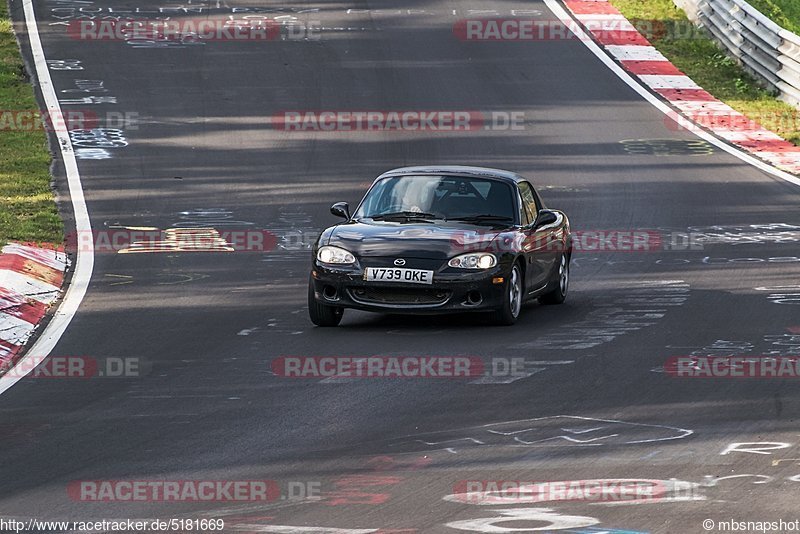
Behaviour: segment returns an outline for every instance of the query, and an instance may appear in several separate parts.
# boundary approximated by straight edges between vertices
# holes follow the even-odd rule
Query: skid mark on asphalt
[[[768,223],[737,225],[692,226],[682,229],[692,237],[692,242],[702,246],[717,244],[733,245],[752,244],[792,244],[800,241],[800,226],[792,224],[772,222]],[[657,230],[670,231],[675,231],[675,229],[663,228]]]
[[[672,352],[671,356],[704,357],[740,357],[752,354],[752,358],[756,359],[800,356],[800,334],[790,333],[781,333],[779,334],[766,334],[757,342],[738,340],[718,339],[705,346],[666,346]],[[664,373],[668,370],[662,365],[651,369],[651,372]],[[669,370],[674,372],[674,368]]]
[[[529,377],[546,370],[552,366],[559,366],[575,364],[575,360],[540,361],[519,358],[492,358],[484,362],[486,366],[485,375],[466,383],[470,385],[500,385],[509,384]],[[345,375],[327,377],[318,381],[319,384],[328,385],[339,385],[362,381],[364,377]],[[353,358],[350,363],[354,368],[365,367],[368,359],[374,357],[382,358],[393,356],[400,358],[413,356],[407,353],[388,353],[384,352],[367,357]],[[520,365],[510,360],[519,360]],[[385,378],[391,380],[392,376]]]
[[[252,335],[256,336],[299,335],[305,333],[307,328],[312,326],[310,322],[303,322],[302,318],[300,322],[288,321],[282,321],[277,318],[267,318],[263,324],[252,326],[241,330],[236,334],[239,336],[245,336]],[[289,315],[297,315],[308,312],[304,307],[303,309],[292,311]],[[261,343],[261,341],[254,341],[254,343]]]
[[[318,383],[327,385],[334,384],[344,384],[358,381],[363,380],[359,377],[339,376],[332,376],[319,381]],[[367,358],[366,357],[362,358],[355,358],[352,360],[352,364],[357,367],[363,365],[367,362]],[[385,356],[389,354],[383,355]]]
[[[165,286],[185,284],[202,280],[210,277],[210,275],[199,273],[165,273],[152,274],[152,277],[164,281],[156,281],[153,285]],[[149,285],[154,283],[150,277],[141,276],[137,279],[134,275],[111,273],[105,273],[103,283],[108,282],[108,286],[118,286],[134,284]]]
[[[210,227],[216,228],[221,227],[240,227],[255,226],[253,222],[234,219],[234,212],[223,208],[197,208],[187,211],[183,211],[178,214],[180,220],[170,225],[175,228],[194,229]]]
[[[584,320],[559,327],[557,332],[546,334],[534,341],[514,345],[510,348],[522,349],[583,350],[613,341],[619,336],[654,325],[663,318],[670,307],[682,306],[688,300],[690,288],[688,283],[681,280],[667,280],[663,281],[645,281],[628,283],[633,289],[625,289],[625,295],[616,298],[607,304],[601,304]]]
[[[254,332],[258,331],[260,327],[256,326],[254,327],[240,330],[237,334],[239,336],[247,336]]]
[[[547,370],[551,366],[572,365],[576,360],[541,361],[531,360],[525,360],[524,365],[524,370],[520,373],[515,373],[503,376],[503,373],[496,373],[494,369],[488,371],[485,376],[469,382],[470,385],[504,384],[509,384],[534,375]]]
[[[320,232],[318,228],[312,225],[312,217],[301,208],[295,207],[281,207],[275,224],[270,226],[270,230],[278,237],[278,242],[275,250],[265,255],[262,261],[281,270],[280,274],[289,277],[294,277],[302,275],[307,279],[310,266],[310,251]]]

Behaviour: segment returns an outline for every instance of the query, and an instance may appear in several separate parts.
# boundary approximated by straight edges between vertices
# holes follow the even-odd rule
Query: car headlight
[[[467,254],[460,255],[449,260],[448,265],[450,267],[466,269],[487,269],[497,265],[497,259],[495,255],[490,253],[469,253]]]
[[[321,246],[318,250],[316,257],[319,262],[329,264],[354,264],[356,260],[353,254],[342,248],[334,246]]]

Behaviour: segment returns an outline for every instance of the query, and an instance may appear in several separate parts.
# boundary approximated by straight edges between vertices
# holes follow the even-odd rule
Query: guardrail
[[[800,109],[800,37],[772,21],[744,0],[672,0],[676,5],[685,10],[689,19],[708,30],[716,41],[720,44],[748,71],[778,93],[780,99]]]

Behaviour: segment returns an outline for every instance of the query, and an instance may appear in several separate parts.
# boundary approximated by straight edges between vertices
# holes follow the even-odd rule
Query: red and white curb
[[[588,29],[589,33],[608,53],[620,63],[624,70],[665,99],[699,130],[703,128],[752,155],[777,167],[795,174],[800,173],[800,148],[761,126],[717,99],[698,85],[669,61],[607,0],[564,0],[564,4],[579,22],[593,23],[601,19],[619,29],[612,32],[602,29]],[[674,112],[676,126],[678,112]]]
[[[61,290],[68,261],[64,252],[15,243],[10,243],[0,250],[0,374],[13,365],[18,358],[23,348],[45,315],[48,309],[56,300]]]

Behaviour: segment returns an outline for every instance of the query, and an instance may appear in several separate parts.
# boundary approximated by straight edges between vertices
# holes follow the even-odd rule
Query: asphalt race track
[[[666,124],[663,116],[614,75],[578,39],[525,42],[465,42],[454,37],[453,24],[481,9],[506,18],[516,9],[539,20],[555,19],[543,2],[408,1],[267,3],[295,21],[324,27],[316,37],[259,42],[215,41],[158,47],[115,40],[95,41],[70,38],[63,23],[90,12],[102,16],[140,8],[137,18],[154,17],[165,2],[35,0],[40,33],[57,91],[80,88],[76,80],[102,81],[105,92],[59,93],[59,98],[117,97],[80,108],[136,114],[137,124],[114,134],[128,145],[84,153],[78,163],[94,230],[118,227],[260,229],[278,237],[270,251],[97,254],[89,292],[52,356],[141,359],[143,377],[75,379],[24,378],[0,397],[0,515],[20,519],[223,518],[229,532],[586,532],[701,533],[703,520],[800,520],[800,391],[793,379],[686,379],[663,372],[667,358],[689,354],[800,355],[800,190]],[[427,163],[477,165],[510,169],[531,178],[549,206],[568,212],[575,230],[653,230],[666,237],[695,232],[699,247],[632,252],[580,251],[573,256],[571,292],[564,306],[528,306],[515,327],[488,327],[483,316],[403,318],[347,311],[339,329],[314,328],[307,317],[308,241],[335,220],[328,207],[340,199],[355,205],[374,176],[393,167]],[[290,379],[272,374],[271,361],[286,356],[476,356],[488,362],[524,357],[524,374],[508,379]],[[278,129],[268,119],[289,110],[464,110],[525,114],[524,128],[512,130],[301,132]],[[280,489],[318,497],[245,502],[92,501],[76,498],[69,484],[89,480],[275,480]],[[577,481],[651,479],[666,487],[665,497],[644,502],[561,500],[527,503],[473,502],[457,495],[467,481]],[[202,3],[189,2],[181,17],[224,16],[268,4],[253,0]],[[63,168],[56,168],[62,212],[70,213]],[[24,30],[21,0],[13,0],[12,14]]]

